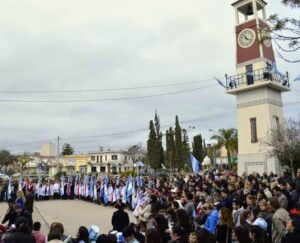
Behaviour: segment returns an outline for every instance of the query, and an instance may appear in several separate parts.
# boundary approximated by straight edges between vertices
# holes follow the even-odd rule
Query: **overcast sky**
[[[61,137],[61,143],[68,142],[75,148],[76,153],[96,150],[100,146],[107,148],[124,149],[134,144],[141,143],[145,146],[147,140],[149,120],[154,118],[155,109],[159,113],[163,131],[174,123],[175,115],[179,116],[183,128],[196,127],[189,131],[190,139],[194,135],[200,133],[208,140],[211,135],[209,129],[236,127],[235,98],[227,94],[211,77],[215,76],[223,79],[225,73],[235,74],[234,11],[231,5],[233,1],[215,0],[204,1],[194,0],[152,0],[68,1],[64,0],[32,1],[0,0],[0,113],[0,147],[8,149],[13,152],[38,151],[43,143],[51,142],[56,143],[57,136]],[[299,64],[286,63],[277,56],[277,66],[282,72],[289,71],[292,81],[300,71]],[[289,11],[277,1],[272,0],[267,8],[267,13],[278,13],[299,16],[299,10]],[[284,103],[300,101],[300,82],[294,84],[293,91],[283,95]],[[285,110],[286,117],[299,116],[299,104],[287,106]],[[14,102],[10,101],[37,101],[98,100],[98,101],[64,103]],[[81,91],[90,90],[85,92],[3,93],[3,91]],[[102,90],[146,86],[147,88],[115,90]],[[152,87],[166,84],[179,84],[171,86]],[[155,95],[149,97],[130,99],[126,98]]]

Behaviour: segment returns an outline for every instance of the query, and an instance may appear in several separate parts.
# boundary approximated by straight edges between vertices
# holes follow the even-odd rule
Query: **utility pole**
[[[57,140],[57,169],[58,173],[60,169],[59,166],[59,154],[60,148],[59,150],[60,146],[59,144],[60,142],[60,138],[58,135]]]

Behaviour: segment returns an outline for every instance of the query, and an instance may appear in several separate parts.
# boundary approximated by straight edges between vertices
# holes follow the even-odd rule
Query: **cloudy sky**
[[[100,146],[123,149],[138,143],[146,144],[149,120],[153,119],[156,109],[160,117],[163,131],[173,123],[177,114],[183,128],[188,128],[190,137],[200,132],[208,139],[212,135],[208,130],[236,126],[235,109],[235,98],[225,94],[224,90],[212,79],[213,75],[222,79],[225,73],[235,74],[234,12],[231,6],[232,1],[216,0],[205,1],[193,0],[151,0],[70,1],[64,0],[28,0],[24,1],[10,0],[0,0],[0,109],[1,113],[0,126],[0,147],[8,149],[13,152],[38,151],[43,143],[51,142],[55,143],[57,136],[61,136],[61,143],[67,142],[74,146],[77,153],[96,150]],[[269,1],[267,13],[278,13],[299,16],[299,12],[289,10],[282,6],[279,1]],[[297,76],[300,64],[288,64],[277,57],[277,65],[281,71],[289,70],[291,81]],[[284,104],[300,101],[300,83],[294,83],[292,92],[283,95]],[[285,106],[285,116],[299,116],[299,104]]]

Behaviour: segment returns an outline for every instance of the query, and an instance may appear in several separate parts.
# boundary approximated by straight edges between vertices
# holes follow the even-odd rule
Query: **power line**
[[[98,138],[112,136],[123,135],[132,133],[136,133],[141,132],[148,131],[148,128],[141,128],[141,129],[126,131],[117,132],[113,133],[102,134],[89,136],[73,137],[66,138],[60,137],[62,140],[66,141],[66,140],[70,141],[92,138]],[[185,123],[208,120],[219,117],[221,117],[233,114],[236,111],[228,111],[230,112],[226,112],[213,115],[205,117],[188,120],[182,121],[179,123]],[[52,138],[54,139],[48,139],[25,143],[15,144],[5,146],[5,148],[13,147],[17,147],[27,145],[36,144],[49,141],[55,140],[57,138]],[[171,124],[167,124],[160,126],[163,127],[168,127],[174,125],[172,122]]]
[[[176,86],[187,85],[196,84],[200,83],[213,81],[215,79],[205,79],[203,80],[186,82],[174,83],[170,83],[157,85],[141,86],[136,86],[120,88],[116,88],[96,89],[91,89],[75,90],[77,89],[71,90],[0,90],[0,93],[72,93],[91,92],[98,92],[117,91],[128,90],[145,89],[154,88],[165,87]]]
[[[62,138],[62,140],[74,141],[79,140],[95,138],[107,137],[111,136],[124,135],[132,133],[136,133],[141,132],[148,131],[148,128],[143,128],[135,130],[125,131],[103,134],[87,136],[74,137],[70,137]],[[231,111],[225,112],[205,117],[186,120],[180,122],[181,124],[195,122],[203,121],[221,117],[225,117],[231,115],[232,115],[237,111],[233,110]],[[27,145],[35,144],[56,140],[56,138],[52,138],[54,139],[49,139],[41,140],[33,142],[23,143],[19,144],[15,144],[4,146],[4,148],[17,147]],[[296,102],[290,102],[285,104],[284,106],[288,106],[293,105],[300,104],[300,100]],[[161,127],[166,127],[174,125],[175,124],[171,123],[169,124],[161,125]]]
[[[187,93],[196,91],[204,89],[215,86],[217,85],[215,84],[211,85],[203,86],[202,87],[184,90],[171,92],[158,94],[149,95],[137,96],[127,97],[113,98],[93,99],[73,100],[25,100],[19,99],[21,100],[15,99],[0,99],[0,102],[6,102],[25,103],[77,103],[96,102],[115,101],[130,100],[135,99],[139,99],[157,97],[163,96],[172,95],[183,93]]]

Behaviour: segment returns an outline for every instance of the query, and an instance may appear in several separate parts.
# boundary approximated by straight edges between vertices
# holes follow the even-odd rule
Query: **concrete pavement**
[[[106,207],[92,203],[79,200],[54,200],[50,201],[35,201],[34,204],[33,221],[40,221],[42,225],[42,233],[48,234],[51,223],[56,222],[61,222],[64,226],[66,235],[76,236],[77,231],[80,226],[84,226],[88,228],[93,224],[97,225],[100,229],[100,233],[108,233],[108,231],[112,229],[111,220],[112,214],[116,209],[112,207]],[[0,215],[2,219],[7,209],[7,203],[0,203]],[[128,212],[131,222],[135,222],[132,212]]]

